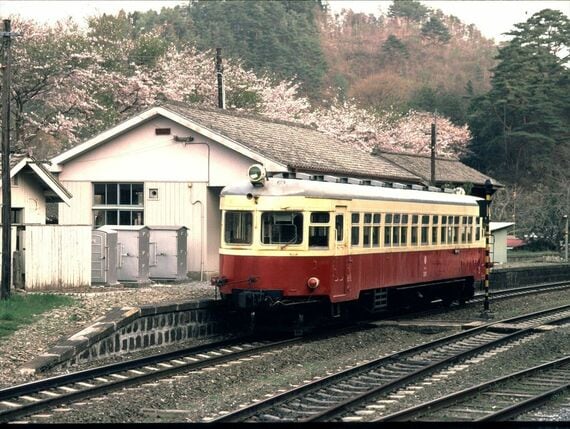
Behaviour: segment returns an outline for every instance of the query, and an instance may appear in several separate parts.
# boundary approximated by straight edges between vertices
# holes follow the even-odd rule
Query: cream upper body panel
[[[253,215],[253,242],[246,246],[225,243],[223,236],[220,250],[221,254],[278,256],[324,256],[338,254],[338,244],[332,234],[327,248],[316,249],[309,247],[306,241],[300,244],[268,245],[262,243],[260,238],[261,213],[269,211],[302,212],[305,218],[303,236],[308,237],[310,225],[309,219],[312,212],[324,212],[335,213],[342,207],[346,212],[344,225],[346,250],[351,254],[386,252],[421,251],[463,248],[481,248],[483,243],[482,233],[475,240],[475,220],[479,215],[479,207],[477,202],[480,198],[469,196],[444,193],[380,187],[289,179],[272,178],[266,182],[264,186],[253,186],[249,181],[224,188],[221,194],[221,209],[225,211],[250,211]],[[408,214],[409,218],[406,244],[386,246],[381,240],[378,246],[362,246],[362,230],[366,227],[362,215],[359,224],[359,245],[351,246],[352,226],[351,213],[381,213],[381,221],[376,225],[383,231],[386,227],[386,213]],[[429,227],[441,228],[442,224],[434,225],[432,216],[459,216],[473,219],[472,229],[473,239],[468,242],[452,243],[442,243],[440,238],[435,244],[430,240],[429,244],[411,244],[412,216],[430,215]],[[328,226],[335,230],[333,215]],[[421,221],[416,227],[421,228]]]

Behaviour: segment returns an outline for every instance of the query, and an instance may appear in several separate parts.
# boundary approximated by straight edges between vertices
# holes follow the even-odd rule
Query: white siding
[[[27,225],[25,233],[25,290],[59,289],[76,288],[91,285],[91,227],[87,226]]]
[[[45,224],[46,218],[46,205],[43,190],[38,183],[37,177],[32,175],[19,173],[17,177],[19,185],[11,187],[11,208],[22,208],[24,213],[23,223]],[[1,194],[0,199],[1,202]]]
[[[92,212],[93,190],[91,182],[86,182],[70,181],[68,182],[61,182],[64,187],[72,194],[71,207],[61,202],[58,206],[58,210],[59,224],[64,225],[92,225]]]
[[[184,226],[188,228],[188,271],[212,273],[218,271],[219,255],[220,217],[218,195],[221,187],[247,177],[247,168],[255,162],[243,155],[164,117],[156,117],[110,140],[61,165],[59,180],[73,196],[70,207],[59,204],[59,223],[63,225],[76,224],[92,224],[93,182],[105,182],[144,183],[144,223],[149,226]],[[155,135],[155,128],[171,128],[171,135]],[[188,143],[174,141],[174,135],[194,138]],[[158,200],[149,199],[150,188],[158,189]],[[208,192],[208,186],[215,188]]]
[[[207,236],[204,226],[207,207],[202,205],[205,201],[207,188],[205,183],[177,183],[145,182],[145,224],[149,226],[184,226],[188,228],[188,272],[199,272],[207,262],[206,242]],[[158,200],[150,200],[148,196],[151,188],[158,189]]]

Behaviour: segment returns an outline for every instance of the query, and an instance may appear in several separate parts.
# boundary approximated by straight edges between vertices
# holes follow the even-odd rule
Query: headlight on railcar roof
[[[259,164],[255,164],[248,168],[248,175],[251,183],[255,186],[262,186],[266,178],[266,171],[264,167]]]

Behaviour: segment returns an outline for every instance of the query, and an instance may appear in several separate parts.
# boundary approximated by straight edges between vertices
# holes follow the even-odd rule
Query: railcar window
[[[409,218],[407,214],[403,214],[401,217],[400,238],[400,245],[404,246],[407,244],[407,240],[408,222]]]
[[[252,230],[253,218],[251,212],[239,211],[227,211],[225,214],[225,221],[224,238],[226,243],[231,244],[252,244]]]
[[[440,238],[441,244],[446,244],[447,240],[447,218],[446,216],[442,216],[441,219]]]
[[[364,215],[363,236],[363,246],[366,247],[371,247],[371,236],[372,224],[371,226],[372,218],[372,214],[370,213],[365,213]]]
[[[326,212],[312,212],[311,215],[311,220],[310,218],[311,223],[329,223],[330,217],[330,213]]]
[[[261,218],[261,239],[263,244],[298,244],[302,243],[303,237],[303,216],[301,212],[263,212]]]
[[[344,238],[344,215],[338,213],[335,217],[335,221],[336,241],[338,242],[342,242]]]
[[[468,242],[471,243],[473,242],[473,217],[469,216],[471,217],[468,217],[467,239]]]
[[[411,245],[417,245],[418,243],[418,226],[419,216],[417,215],[412,215],[411,237]]]
[[[481,219],[480,217],[476,217],[476,231],[475,240],[478,241],[481,239]]]
[[[438,243],[438,234],[439,226],[438,228],[439,220],[439,216],[433,214],[432,219],[432,244],[435,245]]]
[[[460,220],[460,216],[455,216],[454,219],[454,232],[453,243],[457,244],[458,242],[459,244],[459,236]]]
[[[384,245],[387,247],[391,246],[392,226],[393,215],[391,214],[386,214],[385,217],[384,238]]]
[[[394,214],[393,216],[392,237],[392,245],[395,246],[399,246],[400,244],[400,231],[401,215],[399,214]]]
[[[463,243],[467,243],[467,218],[466,216],[462,216],[461,219],[461,242]]]
[[[446,230],[447,244],[451,244],[453,241],[453,217],[451,216],[447,216],[447,225]]]
[[[329,244],[329,225],[318,225],[321,224],[328,224],[330,219],[330,214],[327,212],[312,212],[310,216],[311,224],[309,228],[309,247],[323,247],[328,248]]]
[[[373,216],[372,238],[372,246],[375,247],[379,247],[380,245],[380,230],[381,214],[377,213],[376,212]]]
[[[359,245],[359,230],[360,214],[358,213],[352,213],[351,218],[351,246],[355,246]]]
[[[428,245],[429,243],[429,238],[428,234],[429,228],[429,215],[423,215],[422,217],[421,238],[421,244],[424,245]]]

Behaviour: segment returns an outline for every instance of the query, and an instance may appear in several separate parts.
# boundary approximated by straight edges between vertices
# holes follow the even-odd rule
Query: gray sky
[[[507,40],[501,34],[512,29],[514,24],[525,21],[536,12],[546,8],[557,9],[570,16],[570,1],[475,1],[464,0],[460,1],[422,1],[423,4],[433,9],[440,9],[446,14],[454,15],[467,24],[474,24],[487,37],[500,41]],[[0,17],[5,18],[10,14],[18,14],[26,18],[31,18],[39,22],[53,23],[70,15],[78,24],[85,24],[85,17],[107,13],[115,14],[122,8],[129,12],[137,10],[144,11],[151,9],[159,11],[162,7],[170,7],[180,4],[187,4],[184,0],[150,0],[124,1],[117,0],[97,1],[56,1],[48,0],[38,1],[0,0]],[[350,8],[358,12],[378,14],[380,10],[386,12],[392,1],[356,1],[330,0],[329,4],[333,12],[339,12],[344,8]]]

